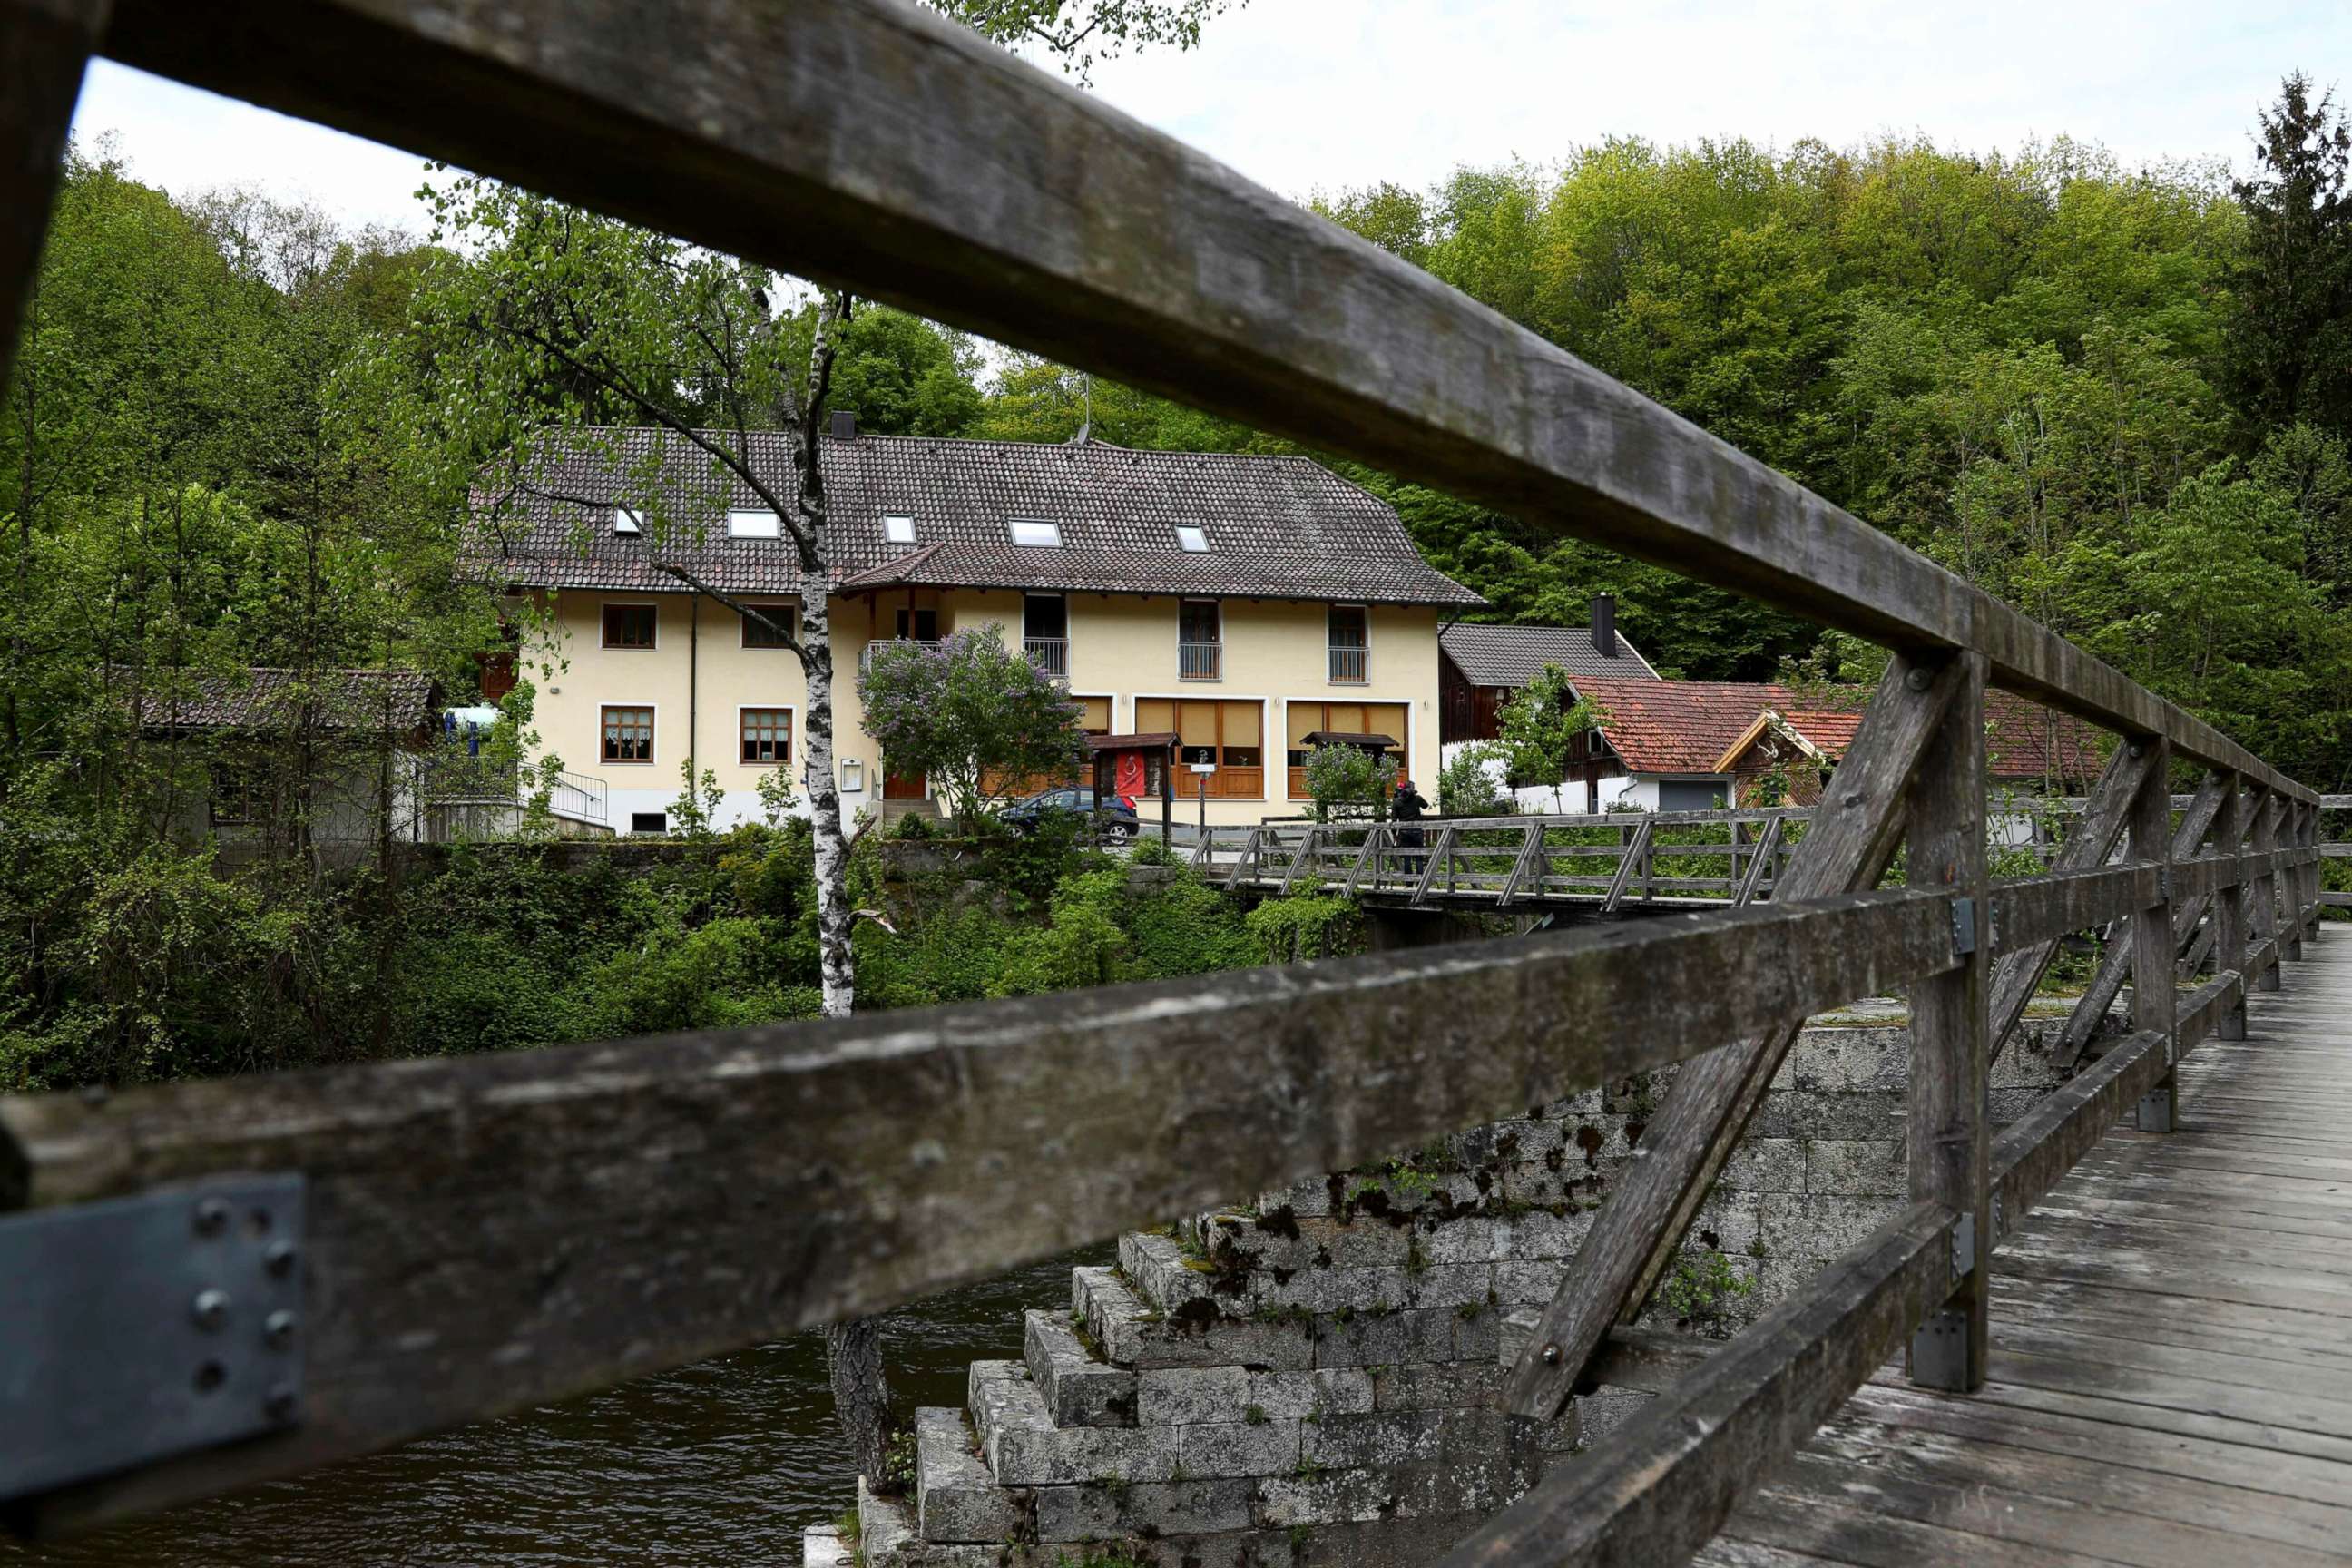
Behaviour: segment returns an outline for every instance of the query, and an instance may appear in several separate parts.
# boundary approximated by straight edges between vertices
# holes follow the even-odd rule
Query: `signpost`
[[[1199,807],[1199,837],[1202,843],[1207,843],[1206,806],[1208,778],[1218,770],[1215,763],[1193,763],[1187,765],[1197,777]]]

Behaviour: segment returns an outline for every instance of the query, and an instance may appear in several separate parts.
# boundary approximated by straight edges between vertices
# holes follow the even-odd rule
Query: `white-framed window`
[[[640,513],[631,509],[617,506],[614,512],[614,533],[620,536],[636,536],[642,534],[642,518]]]
[[[908,515],[894,515],[885,514],[883,521],[886,542],[911,545],[916,542],[915,519]]]
[[[1175,531],[1180,549],[1189,552],[1206,552],[1209,547],[1204,530],[1201,525],[1176,525]]]
[[[781,521],[774,512],[762,509],[732,510],[728,513],[729,537],[740,539],[775,539],[781,536]]]
[[[1058,524],[1051,521],[1023,518],[1007,520],[1011,541],[1016,546],[1041,548],[1058,548],[1062,543]]]

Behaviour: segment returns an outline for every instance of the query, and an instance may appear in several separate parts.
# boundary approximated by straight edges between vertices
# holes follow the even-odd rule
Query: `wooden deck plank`
[[[2251,999],[2246,1040],[2207,1043],[2179,1066],[2181,1119],[2171,1135],[2115,1130],[2010,1233],[1992,1259],[1990,1381],[1964,1397],[1914,1388],[1892,1363],[1865,1384],[1790,1464],[1733,1514],[1708,1562],[1723,1568],[1783,1563],[1782,1552],[1847,1563],[2130,1563],[2150,1568],[2352,1563],[2352,938],[2326,932],[2280,968],[2281,990]]]
[[[2247,1486],[2242,1480],[2217,1479],[2202,1464],[2161,1474],[2116,1462],[2111,1451],[2087,1455],[2010,1441],[2007,1427],[1955,1434],[1924,1422],[1865,1418],[1851,1408],[1823,1428],[1817,1447],[1879,1473],[1937,1486],[1976,1486],[2063,1504],[2079,1504],[2326,1553],[2352,1532],[2352,1510]]]

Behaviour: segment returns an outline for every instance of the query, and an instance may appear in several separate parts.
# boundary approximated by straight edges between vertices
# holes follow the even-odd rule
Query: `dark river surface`
[[[853,1466],[831,1411],[821,1335],[812,1333],[621,1385],[593,1395],[423,1439],[391,1452],[162,1514],[59,1544],[28,1547],[0,1538],[0,1563],[11,1568],[364,1568],[393,1564],[457,1568],[629,1563],[697,1568],[765,1568],[799,1563],[802,1529],[835,1518],[854,1500]],[[1024,1309],[1066,1307],[1072,1265],[1110,1262],[1114,1249],[1103,1245],[944,1294],[889,1315],[884,1349],[895,1392],[903,1405],[961,1406],[970,1360],[1020,1356]]]

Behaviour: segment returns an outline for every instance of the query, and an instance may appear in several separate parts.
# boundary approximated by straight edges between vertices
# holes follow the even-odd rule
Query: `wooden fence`
[[[180,1231],[225,1245],[253,1233],[258,1262],[299,1310],[273,1317],[259,1384],[206,1361],[195,1399],[232,1401],[260,1424],[173,1447],[92,1404],[0,1412],[0,1444],[68,1426],[81,1463],[18,1488],[12,1520],[50,1531],[204,1495],[874,1310],[1089,1239],[1388,1153],[1628,1073],[1685,1065],[1515,1373],[1512,1410],[1555,1413],[1643,1299],[1807,1016],[1865,994],[1907,989],[1912,1003],[1911,1194],[1915,1202],[1584,1460],[1559,1468],[1452,1559],[1462,1563],[1671,1562],[1689,1551],[1893,1349],[1938,1387],[1983,1376],[1986,1248],[2122,1113],[2161,1125],[2177,1058],[2294,955],[2315,902],[2315,795],[2194,718],[1893,540],[1467,298],[952,26],[887,0],[0,0],[1,365],[25,300],[79,76],[91,52],[445,159],[826,280],[1170,395],[1721,584],[1896,650],[1886,679],[1765,904],[1538,938],[920,1013],[0,1103],[0,1239],[43,1223],[101,1273],[90,1249],[118,1204],[171,1206]],[[1988,1061],[2063,933],[2116,920],[2129,923],[2136,956],[2132,1034],[1995,1140],[1985,1117]],[[1989,880],[1982,701],[1988,681],[2073,711],[2122,737],[2105,778],[2045,875]],[[69,1311],[9,1320],[60,1387],[90,1388],[144,1348]],[[2182,995],[2174,985],[2174,933],[2200,900],[2215,930],[2212,980]],[[258,1242],[261,1219],[218,1195],[238,1180],[299,1194],[299,1236]],[[160,1299],[171,1333],[221,1331],[224,1313]],[[2175,770],[2198,774],[2188,820],[2167,809]],[[1874,891],[1898,846],[1908,846],[1909,888]],[[37,1286],[0,1273],[0,1292],[31,1303]]]

